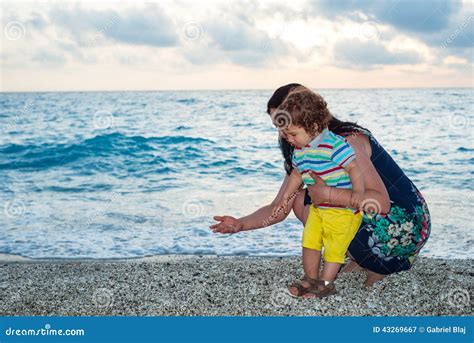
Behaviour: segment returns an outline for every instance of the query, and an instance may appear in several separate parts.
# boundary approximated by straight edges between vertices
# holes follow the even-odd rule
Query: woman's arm
[[[257,229],[272,225],[282,221],[287,217],[289,212],[280,211],[275,218],[272,217],[272,208],[276,205],[277,201],[283,197],[289,179],[288,175],[286,175],[278,193],[273,201],[269,204],[260,208],[254,212],[246,216],[237,219],[230,216],[215,216],[214,219],[219,222],[209,227],[215,232],[222,233],[232,233]],[[294,197],[288,203],[288,208],[293,208]]]
[[[390,201],[388,193],[384,184],[380,176],[373,165],[370,159],[371,151],[370,142],[366,136],[360,135],[346,139],[353,148],[357,157],[355,160],[364,176],[365,186],[364,201],[363,199],[364,210],[377,212],[386,213],[390,210]],[[312,177],[316,180],[316,184],[308,187],[309,194],[314,204],[318,204],[326,202],[349,207],[351,206],[351,200],[352,190],[346,189],[340,189],[326,186],[323,180],[319,178],[316,174],[311,173]]]

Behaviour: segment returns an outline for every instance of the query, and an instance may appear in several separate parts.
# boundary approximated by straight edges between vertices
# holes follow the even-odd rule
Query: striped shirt
[[[304,148],[295,148],[292,161],[293,165],[302,175],[303,182],[307,185],[314,184],[314,180],[309,176],[309,171],[313,171],[326,182],[328,186],[347,189],[352,189],[351,181],[348,173],[345,169],[351,161],[355,160],[355,153],[352,147],[347,143],[343,137],[335,134],[327,129],[326,129]],[[327,204],[320,204],[319,207],[340,207]]]

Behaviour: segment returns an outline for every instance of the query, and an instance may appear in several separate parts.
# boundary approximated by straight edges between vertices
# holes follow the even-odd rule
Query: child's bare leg
[[[313,279],[317,279],[319,275],[320,262],[321,258],[321,251],[314,250],[306,248],[303,248],[302,256],[304,273],[309,277]],[[298,289],[295,287],[289,287],[288,291],[294,295],[298,295]],[[301,280],[301,287],[307,288],[311,287],[310,283],[305,280]]]
[[[303,259],[303,267],[305,274],[309,277],[314,279],[318,279],[320,266],[321,256],[321,251],[311,249],[303,247],[303,253],[302,251]]]
[[[340,269],[341,265],[340,263],[329,262],[325,262],[323,270],[320,279],[326,281],[331,282],[335,280]]]

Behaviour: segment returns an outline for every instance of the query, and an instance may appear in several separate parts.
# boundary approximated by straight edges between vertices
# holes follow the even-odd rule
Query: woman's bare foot
[[[384,279],[385,275],[380,274],[370,271],[367,270],[367,277],[364,283],[364,287],[370,287],[375,283]]]
[[[362,270],[363,268],[353,260],[352,259],[342,268],[341,269],[340,273],[348,273],[350,272]]]

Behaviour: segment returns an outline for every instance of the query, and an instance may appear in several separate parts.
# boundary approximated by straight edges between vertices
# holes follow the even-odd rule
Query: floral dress
[[[349,252],[358,264],[367,269],[384,275],[410,269],[417,255],[429,237],[431,229],[431,221],[427,205],[422,195],[413,183],[404,173],[388,153],[367,130],[357,129],[357,131],[348,133],[342,136],[365,134],[369,139],[372,151],[371,160],[375,168],[383,181],[389,195],[391,206],[388,213],[372,215],[368,213],[364,214],[363,221],[355,237],[349,247]],[[367,205],[375,210],[379,205],[376,201],[368,199]]]

